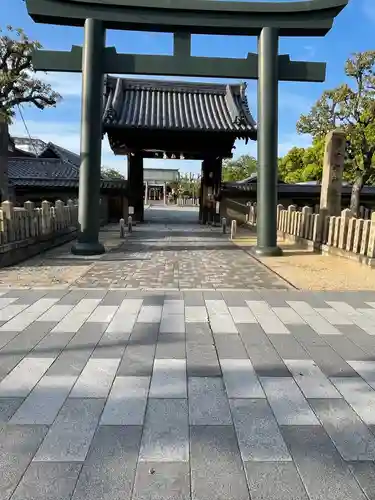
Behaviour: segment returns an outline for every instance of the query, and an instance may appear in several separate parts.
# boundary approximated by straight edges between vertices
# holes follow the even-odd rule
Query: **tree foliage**
[[[345,74],[351,84],[345,83],[334,89],[325,91],[307,115],[302,115],[297,125],[297,132],[311,134],[314,139],[322,140],[329,131],[336,129],[344,130],[347,136],[349,159],[346,165],[345,177],[353,183],[351,208],[354,213],[358,213],[359,203],[359,195],[363,186],[374,178],[375,174],[374,164],[375,146],[375,51],[367,51],[360,53],[354,53],[345,63]]]
[[[243,155],[238,158],[230,160],[224,160],[223,164],[222,173],[222,180],[225,182],[232,182],[241,180],[245,179],[249,177],[256,172],[257,168],[257,162],[255,158],[249,155]]]
[[[101,171],[101,175],[103,179],[118,180],[125,180],[125,177],[120,172],[113,168],[102,167]]]
[[[54,107],[61,98],[61,96],[51,88],[51,86],[36,78],[33,70],[32,61],[32,54],[34,50],[41,48],[40,42],[35,41],[31,41],[22,29],[15,29],[8,25],[5,31],[0,29],[0,117],[10,123],[15,114],[14,108],[18,105],[26,104],[33,105],[42,110],[47,107]]]
[[[322,172],[324,152],[324,140],[316,139],[311,147],[305,148],[300,148],[296,147],[291,149],[285,156],[279,159],[278,171],[280,179],[288,183],[295,183],[311,181],[321,181],[322,177]]]

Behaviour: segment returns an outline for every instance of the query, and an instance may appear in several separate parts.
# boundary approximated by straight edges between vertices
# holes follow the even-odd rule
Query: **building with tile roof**
[[[231,158],[235,139],[256,140],[257,134],[257,127],[248,105],[245,84],[229,85],[217,84],[119,78],[107,76],[105,86],[103,125],[103,132],[107,133],[111,147],[115,154],[129,154],[142,151],[143,157],[159,158],[170,157],[201,160],[210,155],[223,158]]]

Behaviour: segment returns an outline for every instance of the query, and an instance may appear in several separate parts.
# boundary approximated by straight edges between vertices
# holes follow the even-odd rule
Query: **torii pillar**
[[[259,37],[258,48],[258,133],[257,149],[258,172],[257,187],[257,246],[253,249],[256,254],[264,256],[274,256],[281,255],[282,251],[277,245],[277,212],[278,144],[278,50],[279,34],[276,28],[263,27]]]
[[[105,29],[102,22],[96,19],[86,19],[84,30],[84,40],[82,66],[82,99],[81,122],[81,144],[80,151],[81,161],[79,177],[79,230],[77,242],[72,246],[72,253],[79,255],[90,255],[101,254],[105,252],[104,246],[99,242],[100,214],[101,151],[102,145],[102,98],[104,82],[103,66],[105,43]]]

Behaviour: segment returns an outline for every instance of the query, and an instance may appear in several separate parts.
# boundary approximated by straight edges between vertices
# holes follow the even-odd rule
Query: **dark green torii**
[[[81,231],[73,252],[87,255],[105,251],[98,241],[99,223],[99,195],[103,77],[105,73],[141,74],[258,79],[258,220],[256,253],[264,255],[278,255],[276,214],[277,196],[278,105],[278,81],[299,81],[322,82],[325,78],[325,63],[291,62],[289,56],[278,55],[278,41],[280,36],[324,36],[332,27],[334,18],[344,9],[349,0],[316,0],[283,3],[239,2],[206,0],[26,0],[29,15],[37,22],[85,27],[85,41],[83,49],[74,46],[70,52],[38,51],[33,59],[35,69],[54,71],[83,71],[81,137],[81,155],[79,213]],[[105,29],[113,29],[168,32],[174,32],[174,56],[118,54],[113,47],[105,47]],[[191,33],[222,35],[258,35],[258,54],[251,54],[245,59],[191,57]]]
[[[180,76],[220,78],[258,79],[258,55],[250,52],[247,57],[242,59],[232,58],[195,57],[190,55],[190,34],[175,33],[174,38],[174,56],[129,54],[118,54],[115,47],[105,47],[102,70],[104,74],[135,74],[165,76]],[[74,45],[70,51],[55,51],[39,50],[34,53],[33,64],[35,70],[66,72],[82,72],[82,47]],[[318,62],[291,61],[289,55],[278,55],[278,81],[323,82],[326,76],[326,64]]]

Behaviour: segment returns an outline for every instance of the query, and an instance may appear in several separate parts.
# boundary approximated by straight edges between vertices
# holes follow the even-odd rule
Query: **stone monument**
[[[341,130],[333,130],[326,135],[325,148],[321,189],[320,206],[320,210],[326,210],[327,215],[334,216],[339,216],[342,210],[341,203],[342,180],[345,156],[346,140],[346,134]]]

